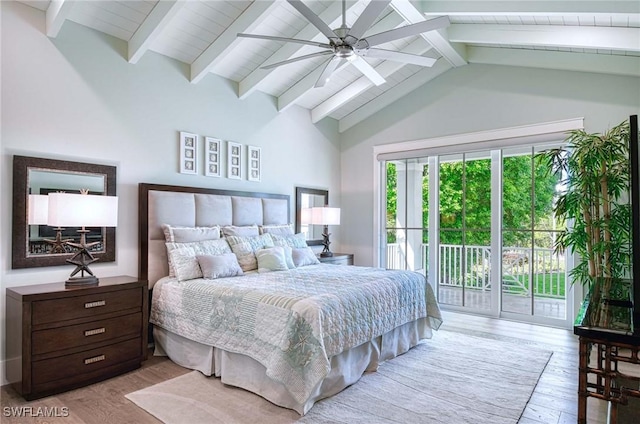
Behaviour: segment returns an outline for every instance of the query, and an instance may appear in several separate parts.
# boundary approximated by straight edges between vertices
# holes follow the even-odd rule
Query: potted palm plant
[[[602,134],[591,134],[581,130],[569,131],[565,147],[540,152],[538,157],[552,173],[559,174],[563,188],[554,206],[554,212],[557,218],[572,223],[556,240],[555,249],[577,254],[577,260],[570,274],[573,283],[579,283],[588,288],[586,316],[589,326],[626,330],[630,324],[630,309],[626,312],[624,306],[630,292],[629,275],[631,255],[630,246],[630,230],[631,210],[628,197],[630,180],[629,165],[629,122],[625,121]]]

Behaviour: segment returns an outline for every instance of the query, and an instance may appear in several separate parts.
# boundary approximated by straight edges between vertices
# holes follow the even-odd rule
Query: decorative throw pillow
[[[275,271],[281,271],[288,270],[288,268],[283,247],[273,247],[256,250],[255,254],[257,261],[259,273]]]
[[[285,224],[283,225],[263,225],[259,226],[260,234],[269,233],[273,235],[279,235],[283,236],[294,235],[294,232],[291,224]]]
[[[258,266],[255,254],[255,251],[261,249],[274,246],[273,239],[269,233],[257,236],[249,237],[230,236],[226,238],[232,250],[236,255],[239,263],[243,271],[249,271],[256,270]]]
[[[169,242],[165,243],[167,250],[170,272],[170,276],[174,276],[180,281],[184,281],[202,277],[202,272],[196,258],[197,255],[218,255],[228,253],[232,253],[230,246],[224,238],[217,240],[209,240],[187,243],[176,243]]]
[[[282,246],[282,248],[284,252],[285,259],[287,266],[289,269],[293,269],[296,267],[293,261],[292,250],[293,249],[289,246]]]
[[[298,233],[294,235],[284,235],[272,234],[273,239],[275,246],[288,246],[294,248],[303,248],[308,247],[306,240],[305,234],[301,233]]]
[[[259,236],[259,230],[257,225],[243,226],[237,226],[229,225],[222,227],[222,234],[227,237],[229,236],[248,237]]]
[[[177,242],[181,243],[186,242],[195,242],[199,241],[220,239],[220,226],[202,227],[179,227],[163,224],[162,227],[165,237],[165,242]]]
[[[320,263],[318,259],[312,249],[308,247],[303,248],[293,248],[292,253],[293,261],[296,267],[300,267],[310,265],[318,264]]]
[[[215,255],[195,255],[202,272],[203,278],[212,279],[237,276],[243,275],[243,272],[239,265],[235,254],[231,253],[225,253],[227,254]]]

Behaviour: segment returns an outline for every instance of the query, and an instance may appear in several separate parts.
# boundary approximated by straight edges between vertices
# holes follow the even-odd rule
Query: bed
[[[320,263],[301,237],[290,231],[290,197],[285,195],[146,184],[139,185],[140,277],[148,280],[152,295],[150,316],[157,355],[166,355],[179,365],[219,378],[225,384],[249,390],[280,406],[294,410],[303,415],[319,400],[334,395],[355,382],[367,371],[375,371],[380,363],[403,353],[431,335],[441,322],[441,315],[431,287],[419,273],[354,266],[340,266]]]

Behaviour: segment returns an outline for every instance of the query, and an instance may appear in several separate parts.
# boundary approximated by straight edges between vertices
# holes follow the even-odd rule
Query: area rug
[[[460,423],[486,424],[517,423],[550,357],[552,352],[525,345],[471,336],[448,331],[437,331],[434,335],[405,354],[380,365],[378,371],[365,374],[358,382],[334,396],[320,401],[304,416],[272,404],[259,396],[243,390],[223,385],[218,378],[207,377],[196,371],[126,395],[134,403],[166,424],[233,423],[267,424],[274,423]]]

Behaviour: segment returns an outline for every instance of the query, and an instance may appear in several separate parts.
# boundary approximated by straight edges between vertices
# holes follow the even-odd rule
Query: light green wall
[[[513,67],[470,64],[447,72],[349,130],[341,134],[342,162],[342,204],[341,239],[343,250],[355,253],[357,265],[372,265],[374,236],[373,225],[374,202],[373,146],[412,140],[417,140],[583,117],[586,131],[600,132],[640,112],[640,78]],[[456,147],[451,145],[451,151],[455,153]]]
[[[44,35],[45,13],[19,3],[1,1],[2,57],[1,76],[2,112],[0,175],[1,198],[0,215],[0,278],[2,289],[0,310],[4,311],[5,287],[66,280],[73,268],[68,266],[20,270],[11,270],[12,158],[13,154],[113,165],[117,166],[117,193],[119,197],[119,224],[117,230],[117,262],[91,265],[97,276],[138,275],[137,189],[140,182],[222,188],[234,190],[291,194],[292,220],[294,216],[295,186],[329,189],[333,205],[339,206],[340,156],[336,121],[330,119],[313,126],[308,110],[296,107],[278,114],[274,98],[258,92],[244,100],[237,99],[235,83],[210,74],[197,84],[191,84],[188,79],[189,69],[187,65],[152,52],[146,53],[136,65],[127,63],[125,42],[67,21],[56,39],[50,39]],[[205,177],[202,170],[198,176],[178,174],[178,131],[186,131],[262,148],[262,182]],[[332,240],[337,248],[340,236],[338,228]],[[4,336],[0,358],[4,359]],[[4,334],[4,312],[0,327]]]

